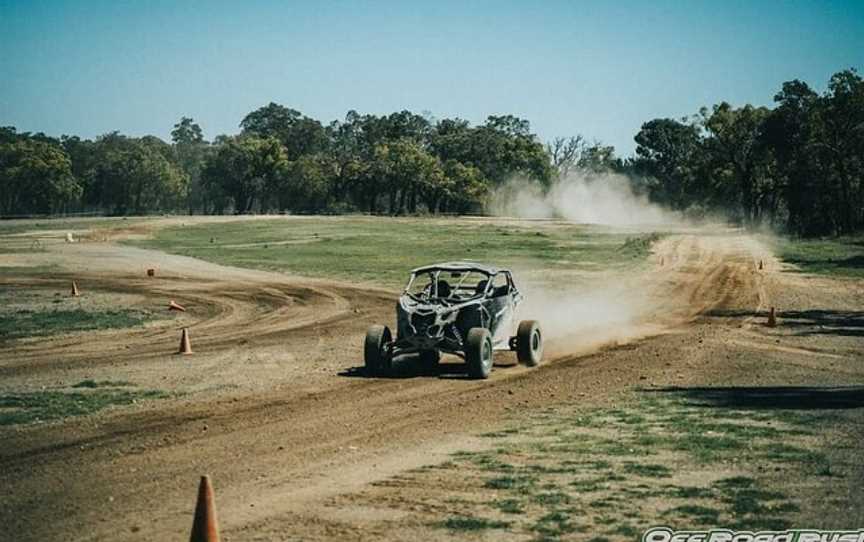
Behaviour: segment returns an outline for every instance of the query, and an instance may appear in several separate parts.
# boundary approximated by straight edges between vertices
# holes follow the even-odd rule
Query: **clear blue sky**
[[[632,138],[643,121],[660,116],[680,117],[722,100],[768,105],[783,81],[800,78],[821,90],[832,73],[848,67],[864,68],[864,1],[597,1],[470,1],[336,2],[26,1],[0,0],[0,125],[14,125],[20,130],[93,137],[115,129],[133,135],[153,134],[167,139],[173,124],[183,115],[195,117],[209,139],[220,133],[235,133],[244,114],[273,100],[326,122],[342,117],[349,109],[379,114],[405,109],[480,122],[488,115],[509,113],[527,118],[542,139],[578,133],[614,145],[624,156],[633,151]]]

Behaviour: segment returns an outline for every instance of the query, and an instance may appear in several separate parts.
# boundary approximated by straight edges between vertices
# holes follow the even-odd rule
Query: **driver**
[[[438,282],[438,288],[437,292],[439,298],[449,298],[452,294],[452,289],[450,285],[446,280],[440,279]]]

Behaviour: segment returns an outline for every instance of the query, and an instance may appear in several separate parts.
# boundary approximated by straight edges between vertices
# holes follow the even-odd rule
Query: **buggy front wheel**
[[[367,331],[364,343],[364,363],[367,374],[374,375],[385,374],[390,371],[392,364],[392,358],[390,350],[390,343],[392,343],[392,334],[387,326],[375,324],[369,327]]]
[[[516,343],[517,358],[519,362],[529,367],[533,367],[539,364],[541,360],[543,352],[543,347],[542,336],[538,322],[534,320],[525,320],[520,323],[517,330]]]

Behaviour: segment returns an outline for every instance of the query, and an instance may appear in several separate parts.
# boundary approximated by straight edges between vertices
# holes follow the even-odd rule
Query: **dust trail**
[[[551,356],[580,354],[595,351],[603,346],[620,344],[663,332],[682,320],[669,315],[687,313],[686,307],[690,301],[681,293],[687,288],[670,288],[665,280],[671,270],[668,266],[665,277],[657,265],[664,257],[653,257],[653,264],[624,271],[603,270],[575,276],[568,275],[525,285],[526,302],[522,311],[524,317],[541,321]],[[513,179],[494,192],[486,209],[494,215],[527,218],[554,218],[582,224],[594,224],[626,229],[630,233],[636,234],[661,231],[680,231],[690,229],[680,214],[663,208],[637,192],[631,179],[623,175],[611,173],[599,173],[581,170],[556,181],[546,190],[524,179]],[[671,252],[666,258],[671,263],[673,256]],[[690,278],[680,277],[684,282]]]
[[[621,344],[659,332],[660,327],[646,322],[646,316],[654,308],[648,288],[635,288],[631,281],[596,281],[590,285],[570,285],[563,288],[553,288],[532,284],[525,285],[526,302],[522,308],[523,318],[540,320],[547,343],[547,354],[552,357],[589,353],[607,345]]]
[[[648,270],[624,272],[604,270],[579,276],[561,276],[542,283],[525,284],[526,302],[522,310],[523,317],[542,321],[549,355],[578,354],[590,352],[606,345],[623,343],[658,332],[663,328],[648,316],[656,310],[655,288]],[[638,232],[652,232],[661,229],[681,229],[684,223],[680,216],[649,201],[647,197],[636,193],[629,178],[619,174],[576,171],[557,181],[547,190],[524,179],[513,179],[491,194],[487,210],[495,215],[525,218],[555,218],[577,223],[622,227]]]
[[[579,171],[554,182],[546,192],[538,184],[516,178],[510,180],[492,194],[487,206],[487,211],[496,216],[512,216],[522,218],[556,218],[578,223],[585,223],[614,226],[638,226],[681,225],[682,220],[679,214],[665,209],[649,201],[647,197],[636,193],[629,177],[612,173],[598,173]]]
[[[763,274],[777,268],[777,262],[766,245],[753,237],[732,231],[704,231],[697,234],[671,235],[655,243],[648,262],[628,270],[605,270],[567,276],[553,277],[551,281],[530,281],[523,285],[526,299],[520,317],[539,320],[543,327],[550,358],[590,353],[606,346],[625,344],[643,338],[673,331],[696,318],[719,307],[758,310],[766,303],[761,286]],[[757,267],[761,260],[764,264],[762,272]]]

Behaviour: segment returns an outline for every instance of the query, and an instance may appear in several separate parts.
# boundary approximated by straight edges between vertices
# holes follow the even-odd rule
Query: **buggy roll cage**
[[[455,262],[451,264],[442,264],[417,268],[411,271],[409,280],[403,291],[404,295],[419,303],[427,303],[434,300],[449,305],[453,303],[459,304],[468,301],[485,297],[497,289],[504,289],[494,295],[505,295],[510,292],[519,293],[514,283],[510,270],[496,268],[468,262]],[[483,290],[479,292],[475,290],[473,294],[466,297],[453,297],[456,292],[467,289],[462,285],[472,272],[481,274],[485,276],[485,285]],[[458,273],[460,281],[451,287],[451,294],[444,297],[439,296],[439,277],[442,272]],[[426,274],[431,275],[431,285],[434,291],[426,293],[427,298],[423,299],[409,290],[419,276]],[[506,281],[505,285],[495,288],[494,283],[495,276],[503,275]]]

